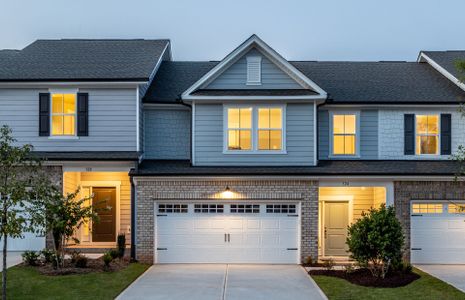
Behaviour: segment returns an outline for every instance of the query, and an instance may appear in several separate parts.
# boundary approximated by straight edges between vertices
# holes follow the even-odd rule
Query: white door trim
[[[353,203],[354,199],[353,195],[331,195],[329,196],[320,196],[319,201],[320,205],[318,206],[321,208],[321,212],[319,220],[319,232],[321,245],[321,249],[322,257],[326,257],[325,241],[324,237],[325,219],[325,206],[326,202],[348,202],[348,221],[351,225],[353,221]]]

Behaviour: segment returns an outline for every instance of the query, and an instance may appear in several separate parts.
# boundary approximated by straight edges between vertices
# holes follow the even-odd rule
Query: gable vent
[[[248,56],[247,59],[247,85],[260,85],[261,83],[261,59],[263,59],[259,56]]]

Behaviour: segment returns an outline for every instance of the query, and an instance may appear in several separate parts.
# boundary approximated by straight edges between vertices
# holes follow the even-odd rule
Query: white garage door
[[[26,233],[25,235],[24,233],[24,238],[8,238],[7,245],[8,251],[24,251],[28,250],[39,251],[45,248],[45,237],[41,236],[36,236],[35,234],[31,233]]]
[[[285,263],[295,264],[299,262],[299,208],[298,204],[276,203],[253,204],[249,203],[193,203],[189,204],[173,203],[159,203],[156,208],[156,253],[155,262],[160,263]]]
[[[465,203],[461,202],[413,202],[411,208],[411,257],[412,263],[425,264],[465,264],[465,210],[460,208]]]

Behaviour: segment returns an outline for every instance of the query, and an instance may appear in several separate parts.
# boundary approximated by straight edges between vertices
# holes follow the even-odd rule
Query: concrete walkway
[[[7,254],[7,268],[8,268],[21,263],[22,262],[22,258],[21,256],[22,252],[17,252],[9,251]],[[0,266],[2,265],[3,259],[3,255],[4,254],[0,253]]]
[[[425,272],[430,274],[435,277],[455,287],[465,293],[465,265],[416,265],[414,266]]]
[[[157,265],[153,266],[124,291],[117,299],[121,300],[132,299],[143,299],[198,300],[237,300],[241,299],[268,300],[293,299],[294,300],[327,299],[316,284],[299,265],[240,265],[206,264],[199,265],[187,264],[171,264],[169,265]]]

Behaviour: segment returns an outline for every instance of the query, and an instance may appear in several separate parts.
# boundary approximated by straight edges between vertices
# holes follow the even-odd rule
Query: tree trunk
[[[2,277],[2,299],[5,300],[7,299],[7,289],[6,291],[7,285],[7,237],[6,232],[3,236],[3,258]]]

